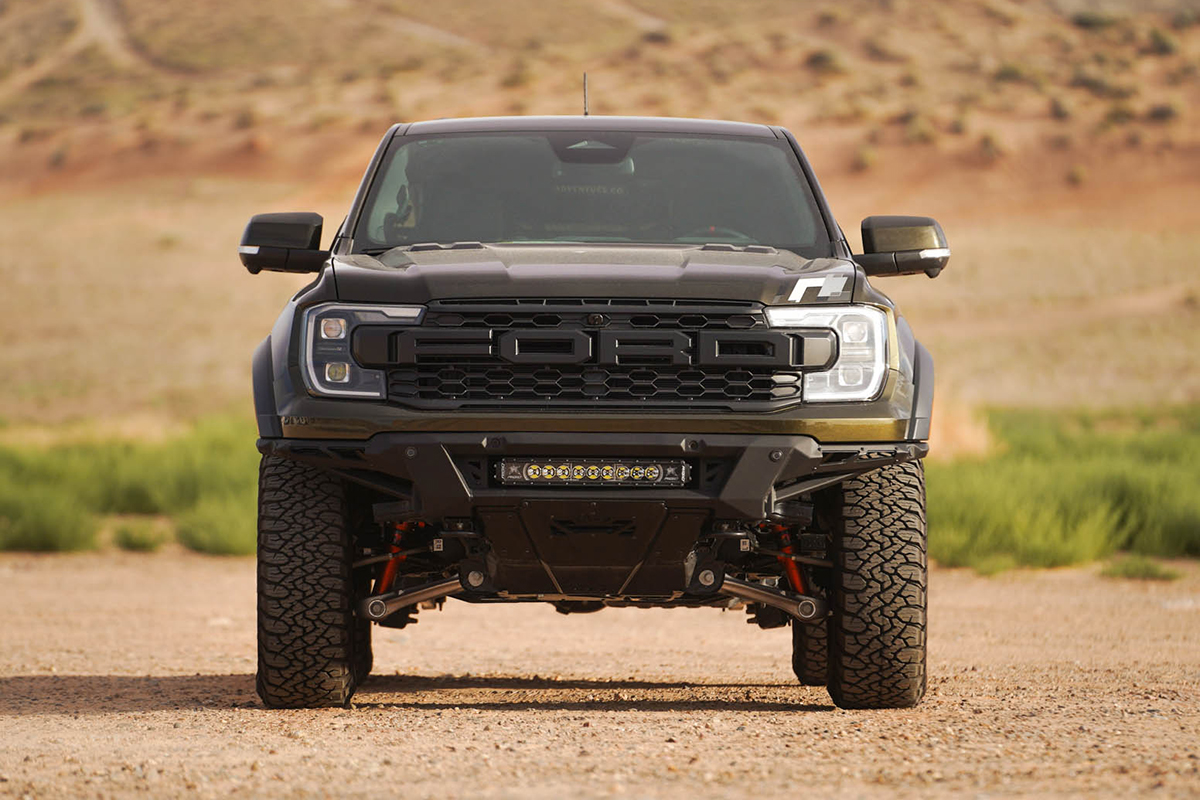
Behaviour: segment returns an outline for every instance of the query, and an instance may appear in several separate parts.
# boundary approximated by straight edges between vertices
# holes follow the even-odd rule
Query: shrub
[[[64,551],[88,549],[94,546],[97,526],[94,518],[67,490],[47,484],[23,485],[11,475],[2,475],[0,479],[0,550],[49,551]]]
[[[841,74],[846,71],[841,60],[835,51],[827,49],[821,49],[810,53],[805,60],[805,66],[818,75],[832,75]]]
[[[1129,105],[1122,103],[1117,103],[1110,107],[1104,117],[1104,123],[1108,125],[1120,125],[1127,124],[1136,119],[1137,114]]]
[[[1170,34],[1158,28],[1155,28],[1150,31],[1146,52],[1153,55],[1162,56],[1168,56],[1173,55],[1178,52],[1179,48],[1178,41]]]
[[[1005,155],[1006,149],[1003,144],[999,135],[995,132],[991,131],[987,131],[982,134],[979,140],[979,152],[984,161],[990,163],[997,161]]]
[[[907,124],[905,130],[905,142],[911,144],[929,144],[935,142],[937,138],[937,131],[932,121],[925,115],[917,114]]]
[[[1143,556],[1129,555],[1124,557],[1115,559],[1108,563],[1101,572],[1102,576],[1112,578],[1122,578],[1140,580],[1151,580],[1168,581],[1178,579],[1181,575],[1176,571],[1165,567],[1155,560]]]
[[[86,547],[93,543],[96,525],[92,515],[101,514],[181,516],[213,498],[253,495],[258,460],[252,426],[239,418],[216,418],[202,421],[186,434],[161,442],[86,441],[45,448],[0,447],[0,486],[3,492],[0,508],[4,529],[0,534],[0,549],[35,550]]]
[[[1012,63],[1005,63],[998,68],[994,74],[994,80],[1001,82],[1022,82],[1028,80],[1029,76],[1025,68],[1018,64]]]
[[[884,39],[876,38],[869,38],[863,42],[864,49],[867,55],[871,60],[888,63],[898,63],[905,62],[909,60],[906,55],[895,50],[888,45]]]
[[[181,544],[193,550],[214,555],[252,555],[256,549],[256,498],[253,491],[236,494],[217,495],[203,498],[193,508],[177,516],[176,535]]]
[[[861,172],[867,171],[873,168],[878,160],[878,155],[876,150],[870,146],[864,145],[857,150],[851,164],[852,170]]]
[[[1074,74],[1070,86],[1084,89],[1099,98],[1120,100],[1130,98],[1137,94],[1137,87],[1113,83],[1103,76],[1080,69]]]
[[[941,563],[992,571],[1009,566],[1062,566],[1104,558],[1119,550],[1162,557],[1200,556],[1200,494],[1194,490],[1200,479],[1200,415],[1193,408],[1162,414],[1093,417],[1086,414],[1054,414],[1047,412],[993,412],[990,421],[994,436],[1006,447],[1003,453],[988,458],[928,464],[930,554]]]
[[[500,85],[504,88],[516,88],[524,86],[530,83],[533,77],[528,64],[524,59],[519,59],[514,62],[509,70],[500,80]]]
[[[1081,11],[1071,15],[1071,20],[1072,24],[1079,28],[1086,30],[1101,30],[1115,25],[1118,20],[1115,16],[1098,11]]]
[[[168,540],[169,536],[165,525],[157,519],[135,518],[122,521],[114,531],[114,541],[119,548],[130,551],[139,552],[153,552],[157,550]]]
[[[1171,103],[1162,103],[1153,105],[1149,108],[1146,114],[1146,118],[1150,121],[1158,123],[1163,123],[1173,121],[1179,117],[1179,111],[1177,106]]]
[[[233,126],[235,130],[247,130],[255,127],[258,123],[258,114],[252,109],[246,108],[239,111],[235,116],[233,122]]]

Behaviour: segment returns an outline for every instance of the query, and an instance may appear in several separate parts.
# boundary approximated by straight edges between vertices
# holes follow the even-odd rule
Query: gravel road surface
[[[475,607],[454,600],[404,631],[376,629],[376,674],[346,710],[266,711],[254,696],[254,563],[172,552],[146,556],[116,553],[57,556],[0,555],[0,797],[215,797],[596,798],[991,796],[1029,795],[1194,797],[1200,795],[1200,567],[1184,564],[1184,579],[1167,584],[1104,580],[1093,569],[1012,573],[988,580],[963,571],[935,570],[931,576],[931,680],[928,698],[916,711],[848,712],[833,708],[825,691],[797,686],[789,670],[790,633],[748,626],[741,612],[617,609],[566,618],[542,606]]]

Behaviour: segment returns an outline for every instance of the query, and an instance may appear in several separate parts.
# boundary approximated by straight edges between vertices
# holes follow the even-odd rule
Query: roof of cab
[[[590,116],[530,116],[451,118],[417,122],[407,126],[404,135],[475,132],[542,131],[587,131],[592,130],[658,133],[685,133],[766,138],[776,138],[775,132],[768,126],[759,124],[727,121],[680,118],[654,117]]]

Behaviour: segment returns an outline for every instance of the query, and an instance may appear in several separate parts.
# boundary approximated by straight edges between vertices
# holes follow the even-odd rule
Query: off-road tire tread
[[[356,688],[355,667],[363,668],[355,658],[358,620],[353,615],[352,553],[347,521],[344,487],[336,478],[306,465],[267,455],[260,462],[258,534],[258,652],[257,693],[269,708],[341,707],[348,704]]]
[[[828,628],[827,621],[809,624],[792,619],[793,651],[792,665],[794,673],[802,685],[822,687],[827,686],[828,668]]]
[[[835,565],[829,624],[829,692],[837,706],[850,709],[907,708],[918,705],[926,690],[927,561],[924,474],[920,461],[886,466],[843,482],[840,529],[833,537],[832,557]]]

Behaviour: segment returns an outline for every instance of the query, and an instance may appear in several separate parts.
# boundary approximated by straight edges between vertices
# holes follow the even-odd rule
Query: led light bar
[[[541,457],[525,459],[502,459],[497,466],[496,476],[502,483],[510,485],[557,486],[681,487],[687,484],[689,471],[686,463],[680,460],[618,459],[584,459]]]

